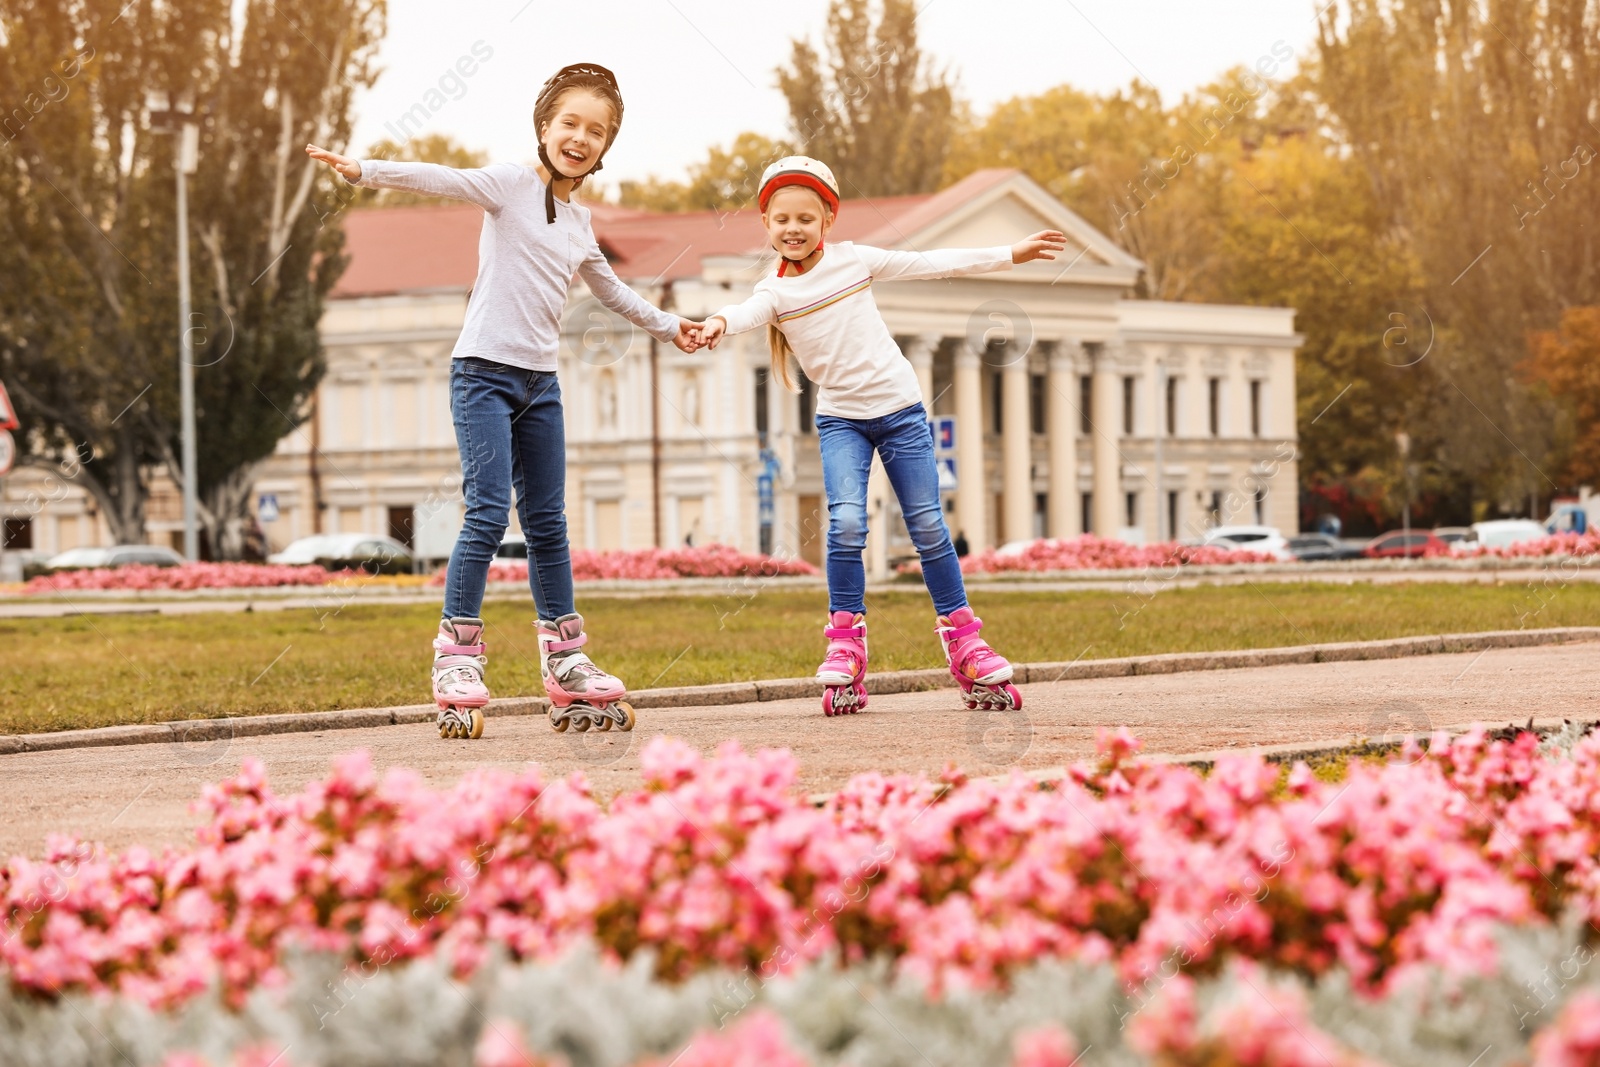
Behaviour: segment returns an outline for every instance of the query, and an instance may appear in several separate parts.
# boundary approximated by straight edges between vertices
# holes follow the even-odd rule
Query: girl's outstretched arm
[[[459,169],[435,164],[374,160],[358,160],[328,152],[314,145],[306,145],[306,153],[313,158],[327,163],[354,185],[377,188],[394,188],[470,201],[490,212],[497,212],[505,202],[508,193],[522,176],[522,168],[512,164],[495,164],[485,168]]]
[[[855,249],[874,280],[901,279],[909,280],[939,278],[997,271],[1010,269],[1013,262],[1013,250],[1009,245],[989,248],[910,250],[888,250],[858,244]]]

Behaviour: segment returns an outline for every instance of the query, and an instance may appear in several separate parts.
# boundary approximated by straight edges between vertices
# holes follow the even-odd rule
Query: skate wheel
[[[558,732],[566,732],[572,722],[569,716],[564,716],[557,718],[552,712],[551,723],[552,727]]]
[[[825,716],[831,717],[835,714],[834,703],[834,692],[830,689],[825,689],[822,699],[822,709]]]
[[[612,718],[607,714],[602,714],[596,718],[594,725],[596,729],[602,732],[609,732],[613,724]]]
[[[485,718],[480,708],[473,708],[468,710],[468,720],[465,731],[465,736],[470,739],[477,739],[482,736],[485,725]]]
[[[618,726],[621,731],[632,731],[636,723],[636,717],[632,705],[624,701],[615,703],[614,708],[619,715]]]
[[[592,724],[589,716],[585,714],[574,714],[571,719],[574,728],[580,732],[587,732]]]

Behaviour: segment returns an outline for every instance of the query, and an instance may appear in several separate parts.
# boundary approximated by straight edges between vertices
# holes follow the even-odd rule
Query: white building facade
[[[993,169],[976,174],[939,194],[844,203],[832,239],[899,248],[993,246],[1051,227],[1068,234],[1066,255],[988,276],[876,284],[873,296],[920,380],[948,462],[947,519],[974,549],[1042,536],[1071,537],[1084,532],[1143,543],[1196,536],[1217,522],[1260,522],[1294,532],[1298,519],[1293,310],[1127,300],[1141,266],[1021,172]],[[769,379],[765,333],[746,334],[690,356],[656,341],[600,308],[579,284],[573,292],[562,340],[560,376],[565,405],[569,527],[574,548],[625,549],[717,542],[822,561],[826,515],[810,388],[791,395]],[[448,371],[475,272],[479,209],[453,205],[366,210],[347,219],[348,267],[321,323],[328,368],[308,417],[258,472],[257,495],[272,501],[262,524],[271,549],[316,532],[394,533],[430,559],[446,556],[461,521],[460,467],[448,405]],[[617,272],[647,299],[695,319],[743,298],[772,261],[753,211],[663,216],[594,205],[595,231]],[[33,548],[47,552],[105,540],[107,532],[78,493],[19,509],[30,475],[7,478],[1,512],[31,519]],[[912,550],[880,467],[869,490],[869,567],[878,574]],[[177,518],[162,485],[152,506],[152,541],[174,536]]]

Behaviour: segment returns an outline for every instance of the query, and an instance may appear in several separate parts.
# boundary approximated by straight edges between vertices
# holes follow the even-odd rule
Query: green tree
[[[953,79],[922,52],[917,39],[916,4],[909,0],[832,0],[827,14],[824,56],[805,40],[793,40],[790,67],[778,69],[778,84],[788,103],[792,138],[799,150],[823,160],[835,171],[846,197],[925,193],[938,188],[957,119]],[[875,26],[872,19],[875,6],[879,10]]]
[[[188,0],[120,5],[113,0],[0,0],[0,99],[24,101],[5,118],[0,180],[6,194],[0,216],[0,365],[26,423],[28,462],[58,465],[99,502],[117,540],[143,541],[151,464],[164,464],[177,479],[178,431],[173,140],[150,131],[147,90],[195,100],[202,129],[198,172],[189,182],[200,511],[213,552],[232,557],[240,551],[254,470],[298,423],[323,368],[317,329],[324,297],[343,268],[337,213],[323,208],[336,195],[327,177],[300,151],[306,142],[339,143],[348,136],[350,95],[373,80],[372,53],[383,27],[383,0]]]
[[[789,143],[752,132],[740,133],[728,147],[711,146],[706,161],[689,167],[689,181],[685,183],[651,177],[643,181],[623,181],[619,183],[618,202],[624,206],[660,212],[712,211],[731,211],[755,203],[761,174],[770,163],[795,151]]]

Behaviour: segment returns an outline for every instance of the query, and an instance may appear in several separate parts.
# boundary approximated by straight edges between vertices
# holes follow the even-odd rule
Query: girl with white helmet
[[[818,389],[816,420],[829,513],[826,568],[829,591],[828,650],[817,675],[825,684],[823,709],[829,716],[866,707],[865,543],[867,479],[874,451],[881,457],[919,556],[937,617],[935,628],[968,707],[1020,708],[1021,696],[1011,681],[1013,667],[978,635],[982,624],[968,605],[959,564],[941,508],[932,435],[915,372],[894,341],[876,307],[870,286],[877,280],[947,277],[1008,269],[1015,263],[1054,258],[1065,246],[1063,233],[1043,230],[1009,247],[895,252],[847,242],[824,244],[840,208],[839,186],[828,166],[808,156],[790,156],[777,161],[764,172],[757,201],[770,243],[779,256],[776,273],[761,279],[748,301],[722,309],[701,327],[700,340],[715,349],[722,336],[768,327],[773,376],[794,391],[791,354]]]
[[[462,464],[465,522],[449,563],[442,619],[434,645],[432,680],[441,737],[479,737],[483,728],[485,646],[480,612],[489,568],[507,528],[513,485],[526,544],[544,681],[551,700],[551,722],[559,730],[634,726],[623,683],[594,665],[581,649],[588,637],[575,607],[564,498],[566,480],[563,411],[556,371],[560,321],[574,277],[579,274],[598,301],[660,339],[692,353],[698,346],[692,322],[652,307],[618,280],[597,244],[587,209],[569,197],[600,165],[624,117],[622,99],[613,73],[592,63],[565,67],[546,82],[533,108],[540,166],[504,164],[460,170],[438,165],[349,158],[308,145],[306,151],[356,185],[407,190],[471,201],[485,210],[477,271],[450,370],[451,407]]]

